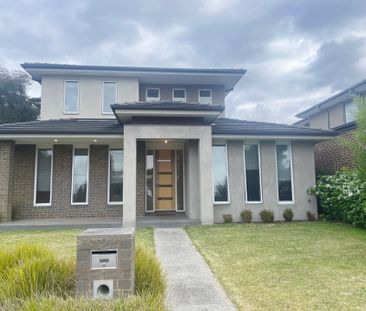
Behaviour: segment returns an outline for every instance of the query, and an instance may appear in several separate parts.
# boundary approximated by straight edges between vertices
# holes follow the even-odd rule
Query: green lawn
[[[3,248],[26,242],[38,243],[43,244],[56,251],[62,257],[76,256],[76,236],[84,230],[78,229],[66,229],[60,230],[14,231],[0,232],[0,247]],[[145,246],[151,250],[155,250],[154,245],[153,228],[141,228],[136,231],[136,243]]]
[[[366,310],[366,231],[346,225],[322,222],[312,223],[250,224],[240,224],[190,227],[186,229],[192,240],[206,260],[232,300],[240,310]]]

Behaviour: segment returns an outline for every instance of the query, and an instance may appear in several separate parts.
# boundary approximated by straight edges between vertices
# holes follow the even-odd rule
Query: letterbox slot
[[[117,267],[117,250],[92,250],[91,253],[91,269],[116,269]]]

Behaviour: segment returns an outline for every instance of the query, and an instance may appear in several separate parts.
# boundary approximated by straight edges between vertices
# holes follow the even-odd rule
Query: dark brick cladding
[[[90,145],[89,189],[89,196],[88,205],[71,205],[71,197],[72,153],[73,147],[70,145],[55,145],[53,150],[54,154],[53,164],[52,207],[34,207],[33,204],[35,153],[35,145],[15,145],[15,168],[13,195],[13,216],[15,219],[38,218],[69,217],[122,217],[122,205],[107,205],[107,198],[108,158],[108,146],[102,145]]]
[[[137,161],[136,184],[136,212],[137,216],[141,216],[145,214],[145,142],[141,141],[137,141],[137,157],[136,161]]]
[[[334,174],[339,168],[345,167],[354,168],[355,166],[353,160],[353,152],[348,148],[343,145],[342,140],[343,139],[350,141],[354,141],[354,130],[353,130],[342,133],[334,139],[317,144],[316,144],[314,149],[315,153],[315,165],[317,173],[326,174]]]

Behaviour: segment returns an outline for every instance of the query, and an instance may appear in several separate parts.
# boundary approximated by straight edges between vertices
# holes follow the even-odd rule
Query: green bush
[[[260,213],[261,220],[265,223],[272,223],[274,220],[274,215],[272,211],[266,210],[262,210]]]
[[[147,295],[158,296],[164,294],[165,290],[165,278],[163,275],[160,265],[160,263],[153,252],[149,250],[145,247],[137,246],[135,256],[135,290],[136,294],[141,295]]]
[[[65,297],[74,293],[75,286],[75,260],[72,258],[68,260],[63,260],[57,259],[52,251],[45,247],[38,245],[23,244],[16,247],[10,251],[1,250],[0,255],[0,302],[10,299],[23,299],[40,296],[46,297],[49,296],[54,296]]]
[[[288,209],[285,209],[283,213],[283,218],[284,216],[285,221],[292,221],[293,217],[293,212],[290,208],[286,208]]]
[[[319,177],[316,185],[308,190],[309,193],[316,195],[320,202],[324,218],[327,220],[333,220],[345,222],[361,227],[366,227],[366,183],[359,178],[357,171],[346,171],[339,171],[333,176],[321,176]]]
[[[250,223],[252,220],[252,211],[248,210],[243,210],[240,214],[241,218],[244,224],[245,223]]]
[[[309,211],[307,213],[307,217],[309,221],[315,221],[315,214]]]
[[[223,215],[224,224],[225,223],[232,223],[233,221],[232,215],[230,214],[227,214]]]

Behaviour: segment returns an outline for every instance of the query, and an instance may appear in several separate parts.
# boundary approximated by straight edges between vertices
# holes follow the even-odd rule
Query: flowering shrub
[[[359,178],[357,171],[338,171],[334,176],[320,176],[317,182],[316,186],[308,189],[308,193],[316,195],[319,199],[326,220],[337,220],[350,223],[356,226],[362,227],[366,227],[366,183]]]

